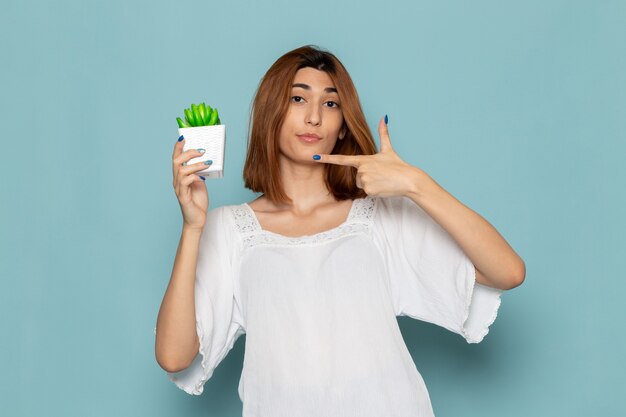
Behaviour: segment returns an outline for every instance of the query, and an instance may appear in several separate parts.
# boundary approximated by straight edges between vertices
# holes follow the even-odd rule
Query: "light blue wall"
[[[225,179],[207,181],[212,207],[249,201],[255,196],[243,188],[242,171],[250,103],[261,76],[280,55],[303,44],[316,44],[336,54],[351,73],[376,140],[378,119],[388,113],[391,142],[402,158],[426,171],[456,197],[490,221],[527,262],[525,284],[505,294],[498,318],[482,344],[468,345],[461,337],[436,326],[403,317],[399,321],[411,353],[426,382],[437,416],[610,416],[626,414],[623,356],[626,351],[624,240],[626,125],[626,2],[622,1],[438,1],[369,2],[365,1],[269,2],[49,1],[8,0],[0,13],[2,153],[1,157],[0,344],[3,376],[0,380],[0,400],[5,416],[239,416],[242,408],[236,393],[246,337],[242,337],[206,386],[203,397],[191,397],[174,386],[155,362],[153,326],[170,275],[183,219],[172,187],[171,154],[177,135],[175,119],[191,102],[217,103],[228,133]]]

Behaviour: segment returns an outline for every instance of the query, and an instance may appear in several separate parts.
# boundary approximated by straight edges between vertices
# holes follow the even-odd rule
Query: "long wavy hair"
[[[300,68],[310,67],[326,72],[334,83],[341,103],[346,133],[342,140],[338,140],[331,153],[350,155],[371,155],[378,151],[362,110],[356,89],[346,69],[334,55],[314,45],[306,45],[288,52],[275,61],[261,80],[254,97],[248,127],[247,154],[243,170],[244,186],[254,192],[261,192],[275,204],[289,203],[292,201],[285,192],[281,179],[279,163],[279,136],[283,121],[288,109],[292,85],[296,73]],[[355,167],[332,164],[325,164],[325,183],[330,192],[339,200],[362,198],[368,194],[356,186],[356,175],[357,171]]]

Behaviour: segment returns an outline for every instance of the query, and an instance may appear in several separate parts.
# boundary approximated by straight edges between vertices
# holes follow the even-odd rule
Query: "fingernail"
[[[205,178],[206,177],[201,176],[200,177],[204,182]]]
[[[182,135],[178,138],[178,142],[182,141],[184,138],[184,136]]]
[[[205,165],[209,165],[212,164],[212,160],[208,160],[204,162]]]
[[[388,117],[389,116],[385,115],[385,120],[384,118],[385,121],[386,126],[388,123]]]
[[[316,154],[314,156],[313,154],[313,159],[315,160],[319,160],[321,158],[320,155]]]
[[[198,148],[197,150],[201,153],[205,153],[205,149],[203,148]]]

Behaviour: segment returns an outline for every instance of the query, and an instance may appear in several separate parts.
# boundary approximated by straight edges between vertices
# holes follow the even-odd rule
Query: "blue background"
[[[482,343],[469,345],[459,336],[437,326],[404,317],[398,318],[409,349],[427,385],[437,416],[608,416],[624,414],[626,328],[623,296],[626,286],[624,271],[626,116],[626,1],[389,1],[276,1],[268,2],[48,1],[4,0],[0,16],[2,151],[0,342],[3,377],[0,381],[0,400],[5,416],[241,416],[237,387],[243,360],[245,336],[239,339],[198,398],[173,386],[154,358],[154,327],[181,233],[182,216],[172,185],[171,154],[178,135],[175,120],[190,103],[204,101],[218,107],[227,131],[226,178],[207,181],[211,207],[253,200],[255,194],[243,188],[242,171],[249,113],[254,91],[266,70],[282,53],[310,43],[335,53],[351,73],[377,144],[377,121],[388,113],[391,142],[402,159],[425,170],[453,195],[489,220],[525,260],[528,271],[523,285],[503,295],[498,318]]]

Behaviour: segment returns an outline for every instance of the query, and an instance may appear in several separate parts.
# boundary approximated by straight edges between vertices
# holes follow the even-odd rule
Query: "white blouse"
[[[395,316],[406,316],[436,324],[462,336],[469,343],[478,343],[485,337],[496,317],[502,291],[476,283],[474,265],[450,235],[411,199],[404,196],[382,197],[368,196],[354,200],[347,219],[340,225],[327,231],[300,237],[289,237],[262,229],[254,212],[247,204],[228,205],[209,210],[200,243],[195,284],[195,305],[200,351],[189,368],[167,375],[175,384],[189,394],[201,395],[204,385],[240,335],[246,333],[244,362],[238,388],[244,417],[323,417],[327,416],[392,417],[434,416],[427,389],[404,342]]]

